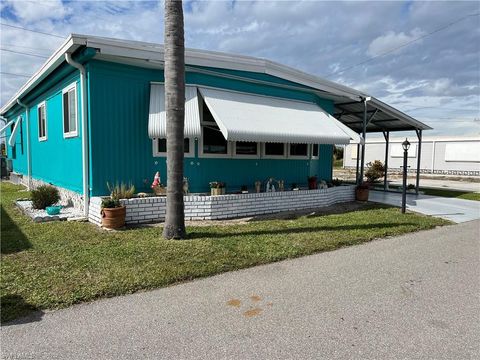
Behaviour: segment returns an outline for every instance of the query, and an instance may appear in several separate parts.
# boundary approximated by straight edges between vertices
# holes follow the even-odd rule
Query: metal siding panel
[[[149,112],[148,133],[150,138],[166,138],[166,123],[165,100],[165,92],[163,84],[152,84],[150,90],[150,101]],[[184,122],[185,126],[184,131],[185,137],[197,137],[201,135],[200,118],[197,94],[197,88],[194,86],[185,86],[185,118]]]
[[[92,61],[89,65],[91,118],[92,174],[92,195],[107,195],[106,182],[131,181],[139,191],[151,191],[150,186],[155,172],[160,171],[163,181],[166,181],[166,158],[152,156],[152,142],[148,136],[148,126],[150,91],[150,81],[163,82],[163,73],[157,70],[143,69],[130,66],[96,61]],[[185,158],[184,172],[190,183],[190,191],[195,192],[208,192],[210,181],[226,181],[229,191],[240,190],[240,186],[245,184],[252,189],[256,180],[264,180],[270,177],[285,180],[287,188],[293,182],[305,187],[313,165],[318,176],[327,179],[331,169],[331,160],[316,160],[270,159],[198,158],[198,141],[194,141],[196,149],[194,158]],[[210,76],[200,77],[195,73],[195,82],[220,86],[233,86],[230,80],[215,78]],[[333,103],[304,93],[295,93],[298,98],[324,104],[329,111],[333,111]],[[256,93],[277,94],[277,89],[258,85],[254,89]],[[237,81],[237,90],[245,90],[242,83]],[[284,89],[279,89],[282,94],[292,96],[292,92],[283,93]],[[192,79],[187,72],[187,81]]]
[[[78,72],[71,74],[51,87],[48,91],[37,98],[35,103],[30,105],[30,128],[32,177],[82,194],[82,160],[81,143],[82,137],[81,126],[82,116],[80,96],[81,90]],[[75,81],[77,84],[77,126],[78,136],[70,138],[63,138],[62,89]],[[38,136],[38,118],[37,105],[43,101],[46,101],[47,129],[47,141],[39,141]]]

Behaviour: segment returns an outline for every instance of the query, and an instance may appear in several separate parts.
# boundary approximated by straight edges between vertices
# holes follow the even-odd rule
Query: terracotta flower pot
[[[125,206],[114,208],[103,208],[101,211],[102,222],[102,226],[108,229],[117,229],[121,228],[125,226],[126,208]]]
[[[357,188],[356,191],[356,200],[361,201],[368,201],[369,193],[369,189],[367,188]]]

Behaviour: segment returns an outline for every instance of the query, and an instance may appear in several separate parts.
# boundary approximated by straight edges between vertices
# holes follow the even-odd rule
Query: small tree
[[[372,183],[376,182],[379,179],[384,177],[384,174],[385,168],[382,162],[378,160],[373,161],[375,162],[370,162],[365,166],[369,167],[365,173],[366,179],[367,177],[367,182]]]

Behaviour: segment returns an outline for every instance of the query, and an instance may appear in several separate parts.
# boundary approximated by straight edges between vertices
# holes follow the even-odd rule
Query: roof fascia
[[[15,94],[0,110],[0,114],[4,114],[14,106],[17,104],[17,99],[21,98],[34,87],[44,79],[60,65],[64,60],[64,54],[67,52],[73,52],[80,46],[85,44],[86,38],[72,34],[64,42],[47,60],[40,68]]]

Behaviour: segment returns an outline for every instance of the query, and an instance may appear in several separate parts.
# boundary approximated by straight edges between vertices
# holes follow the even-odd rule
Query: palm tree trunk
[[[185,78],[184,39],[184,26],[182,0],[165,0],[165,32],[164,49],[165,99],[167,134],[167,196],[166,217],[163,235],[165,239],[182,239],[186,237],[184,214],[183,185],[184,147]]]

